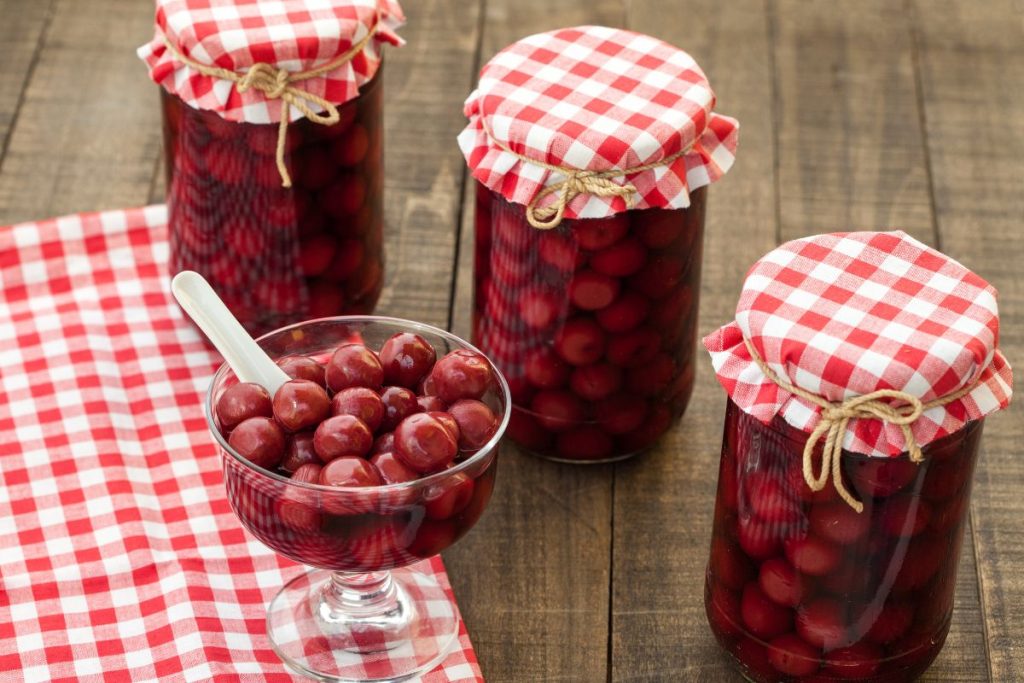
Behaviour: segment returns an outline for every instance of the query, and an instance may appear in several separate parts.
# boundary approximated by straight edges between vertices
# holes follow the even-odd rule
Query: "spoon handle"
[[[172,293],[185,311],[206,335],[242,382],[251,382],[261,385],[273,396],[281,385],[290,379],[256,343],[232,314],[206,280],[199,274],[193,271],[182,271],[173,278],[171,285]]]

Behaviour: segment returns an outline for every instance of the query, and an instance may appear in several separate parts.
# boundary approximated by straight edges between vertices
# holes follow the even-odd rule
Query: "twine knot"
[[[364,37],[352,45],[350,49],[332,60],[310,70],[293,73],[270,64],[261,62],[254,64],[244,72],[236,72],[223,68],[199,63],[184,55],[164,36],[164,44],[175,59],[202,74],[235,83],[238,92],[243,93],[251,89],[262,92],[268,100],[280,100],[282,104],[275,158],[283,187],[292,187],[292,182],[285,163],[286,138],[292,106],[298,109],[306,119],[321,125],[333,125],[341,119],[335,104],[294,84],[311,79],[337,69],[350,61],[363,50],[376,33],[381,23],[379,8],[375,20]],[[319,107],[323,112],[318,112],[314,107]]]
[[[563,219],[566,208],[573,199],[582,194],[604,197],[621,197],[625,202],[628,209],[635,205],[637,190],[632,183],[620,184],[613,182],[605,172],[573,170],[567,173],[565,180],[548,186],[539,192],[527,206],[526,217],[531,226],[540,229],[551,229],[558,226]],[[548,195],[556,193],[558,197],[555,203],[544,207],[537,206]]]
[[[821,491],[830,479],[841,498],[858,513],[863,512],[863,503],[857,500],[846,488],[842,480],[841,463],[844,436],[851,419],[877,419],[900,428],[904,438],[905,448],[911,461],[919,464],[924,458],[921,448],[914,437],[911,427],[926,410],[945,405],[964,396],[977,386],[977,382],[969,384],[947,395],[925,403],[918,397],[900,390],[884,389],[852,397],[840,402],[833,402],[785,381],[766,364],[749,340],[743,339],[751,357],[767,378],[784,390],[802,398],[821,408],[820,419],[808,438],[803,451],[802,471],[805,481],[812,491]],[[818,474],[814,472],[813,456],[816,446],[824,438],[822,461]]]
[[[288,87],[290,80],[290,75],[288,71],[282,68],[278,68],[266,63],[260,62],[253,65],[238,82],[237,86],[238,92],[243,93],[252,88],[264,92],[269,99],[277,99],[282,97]]]

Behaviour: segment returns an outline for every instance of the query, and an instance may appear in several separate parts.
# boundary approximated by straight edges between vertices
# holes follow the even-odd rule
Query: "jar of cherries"
[[[654,38],[622,30],[587,25],[530,36],[501,51],[482,70],[479,85],[464,105],[469,123],[458,140],[476,182],[473,341],[497,363],[511,386],[514,406],[508,434],[526,449],[555,460],[597,462],[625,458],[650,446],[683,414],[693,387],[706,186],[721,177],[733,163],[739,124],[712,111],[716,100],[704,75],[689,54]]]
[[[937,657],[950,627],[958,561],[985,415],[1007,406],[1013,389],[1010,367],[998,349],[998,315],[995,290],[976,274],[901,232],[818,235],[784,244],[758,261],[747,274],[734,321],[705,338],[718,377],[728,394],[705,602],[711,630],[748,679],[758,682],[844,680],[879,682],[915,680]]]
[[[246,328],[254,335],[302,319],[373,311],[383,284],[383,211],[382,50],[384,43],[402,44],[395,31],[404,19],[395,0],[348,0],[332,3],[327,10],[311,11],[309,0],[212,6],[198,0],[157,0],[156,37],[139,50],[154,81],[161,85],[171,273],[192,269],[203,274]]]

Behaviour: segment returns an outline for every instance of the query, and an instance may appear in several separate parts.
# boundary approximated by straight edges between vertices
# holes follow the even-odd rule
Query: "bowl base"
[[[458,637],[458,616],[454,604],[432,576],[405,567],[372,576],[373,591],[346,590],[345,575],[324,570],[313,570],[289,582],[273,599],[268,609],[267,632],[274,650],[291,671],[317,680],[335,683],[378,683],[404,681],[421,675],[437,666],[450,652]]]

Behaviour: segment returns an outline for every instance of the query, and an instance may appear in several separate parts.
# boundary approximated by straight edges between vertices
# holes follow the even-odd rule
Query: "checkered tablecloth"
[[[266,604],[282,585],[305,569],[272,553],[243,530],[226,501],[219,460],[201,412],[201,400],[218,360],[169,297],[164,206],[81,215],[0,228],[0,681],[293,681],[271,648],[265,633]],[[459,649],[424,679],[427,683],[483,680],[463,623]],[[450,590],[440,557],[421,565]]]

